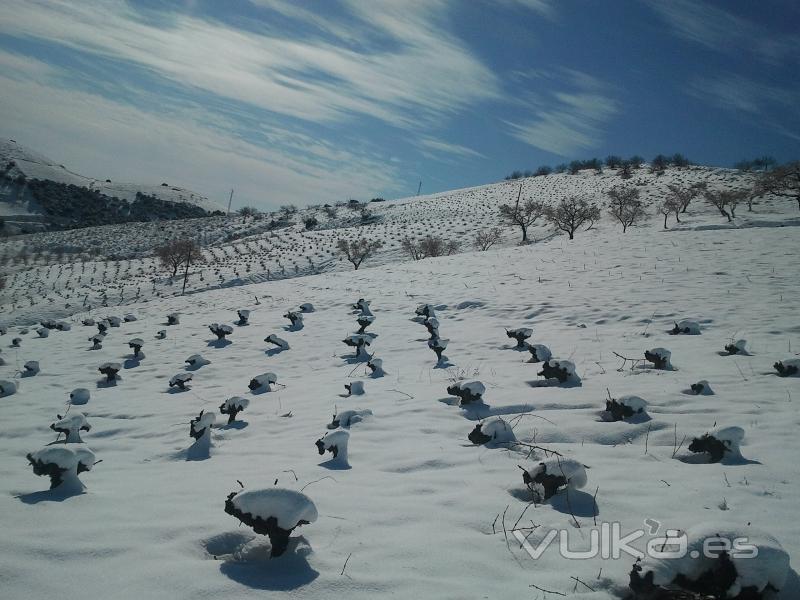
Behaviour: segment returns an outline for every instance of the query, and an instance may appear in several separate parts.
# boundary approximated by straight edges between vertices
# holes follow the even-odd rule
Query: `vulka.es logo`
[[[579,560],[599,557],[605,559],[619,559],[624,553],[637,560],[646,556],[659,559],[672,559],[684,557],[688,554],[692,558],[715,558],[725,551],[732,558],[740,559],[755,558],[758,554],[758,547],[748,543],[747,537],[731,538],[712,536],[703,540],[702,549],[689,549],[686,533],[679,530],[667,529],[665,536],[653,537],[646,542],[644,552],[631,545],[648,534],[644,529],[635,530],[623,535],[621,524],[617,522],[602,523],[600,527],[589,531],[587,548],[585,536],[580,539],[580,546],[576,543],[570,544],[570,529],[552,529],[534,546],[524,534],[517,530],[511,532],[525,551],[534,559],[540,558],[557,537],[559,554],[564,558]],[[650,535],[657,533],[660,523],[649,518],[646,522]]]

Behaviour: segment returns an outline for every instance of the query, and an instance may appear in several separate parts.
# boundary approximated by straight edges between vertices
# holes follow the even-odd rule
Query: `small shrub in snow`
[[[167,325],[178,325],[180,322],[180,318],[178,313],[171,313],[167,315]]]
[[[357,324],[359,325],[358,334],[364,334],[367,327],[368,327],[375,321],[375,317],[371,315],[360,315],[357,320]]]
[[[383,362],[382,359],[376,358],[372,358],[367,362],[367,366],[370,370],[370,376],[373,378],[378,378],[384,376],[385,372],[382,366]]]
[[[671,352],[664,348],[659,347],[644,352],[645,359],[653,364],[656,369],[669,370],[672,366],[670,360],[671,356]]]
[[[70,394],[70,403],[74,405],[83,405],[88,403],[90,398],[90,391],[85,388],[75,388]]]
[[[228,325],[221,325],[217,323],[212,323],[209,327],[210,331],[216,335],[219,341],[224,341],[227,335],[233,334],[233,328]]]
[[[258,490],[233,492],[229,494],[225,503],[225,512],[235,517],[241,522],[251,527],[256,533],[268,536],[271,544],[271,557],[281,556],[287,549],[291,532],[297,527],[315,522],[318,517],[317,509],[312,501],[306,495],[296,491],[275,487]]]
[[[234,396],[225,400],[219,407],[221,414],[228,415],[228,425],[234,422],[238,413],[246,409],[249,404],[249,400],[238,396]]]
[[[17,389],[17,385],[14,381],[0,380],[0,397],[4,397],[12,395],[16,393]]]
[[[245,309],[241,309],[237,311],[239,319],[236,323],[238,326],[245,326],[249,324],[249,319],[250,311]]]
[[[294,311],[289,311],[282,316],[290,321],[290,329],[295,330],[302,329],[303,325],[303,317],[302,313]]]
[[[447,357],[443,353],[446,349],[450,340],[437,337],[428,341],[428,345],[431,350],[433,350],[437,357],[437,364],[447,360]]]
[[[533,330],[529,328],[517,328],[508,330],[506,330],[506,336],[512,339],[515,339],[517,343],[516,348],[520,349],[525,348],[526,344],[526,340],[532,336]]]
[[[95,463],[95,456],[93,452],[84,446],[70,445],[47,446],[36,452],[27,454],[27,458],[33,469],[34,474],[40,476],[45,475],[50,477],[50,489],[56,489],[76,492],[81,491],[86,488],[78,478],[78,475],[91,470]]]
[[[687,335],[700,335],[700,325],[696,321],[688,320],[681,320],[680,322],[676,322],[673,328],[668,332],[672,335],[678,335],[682,334]]]
[[[617,399],[609,397],[606,401],[606,412],[610,421],[618,421],[630,418],[635,415],[644,414],[648,403],[643,399],[634,395],[626,395]]]
[[[37,375],[40,371],[40,367],[38,361],[31,360],[24,363],[23,368],[23,376],[33,376]]]
[[[117,374],[120,370],[122,366],[118,363],[112,362],[108,362],[102,364],[98,369],[101,374],[105,375],[108,383],[114,382],[117,378]]]
[[[587,482],[587,475],[584,465],[574,460],[556,456],[545,460],[532,469],[528,470],[523,469],[523,481],[531,492],[536,502],[544,502],[553,496],[560,489],[569,487],[575,489],[583,488]]]
[[[64,434],[66,437],[65,443],[83,443],[80,434],[81,431],[90,431],[91,427],[86,419],[85,415],[79,412],[73,412],[64,417],[57,415],[59,420],[51,424],[50,428],[54,431],[60,434]]]
[[[743,354],[747,354],[746,348],[747,342],[745,339],[740,339],[733,342],[725,345],[724,348],[725,352],[729,355]]]
[[[511,427],[506,421],[499,417],[490,417],[484,421],[475,425],[474,429],[469,433],[468,437],[469,441],[476,445],[491,443],[498,444],[504,444],[517,441],[515,435]]]
[[[485,391],[485,386],[480,381],[474,380],[462,381],[456,382],[447,387],[447,393],[460,398],[461,404],[467,404],[475,402],[482,402]]]
[[[328,429],[336,429],[340,427],[347,428],[356,423],[359,423],[367,417],[373,414],[371,410],[367,409],[361,410],[347,410],[339,412],[332,417],[332,422],[327,425]]]
[[[697,395],[713,395],[714,393],[708,381],[706,380],[702,380],[690,385],[690,388],[693,393]]]
[[[171,388],[176,387],[180,390],[187,390],[187,385],[192,379],[192,373],[178,373],[172,377],[169,381],[169,387]]]
[[[315,309],[312,303],[303,303],[298,307],[300,312],[305,313],[311,313],[315,311]]]
[[[251,379],[248,385],[249,389],[252,391],[262,390],[268,392],[272,391],[271,385],[278,383],[277,382],[277,376],[275,373],[269,372],[257,376]]]
[[[263,340],[266,342],[274,345],[278,348],[282,350],[287,350],[290,348],[289,343],[285,340],[279,337],[274,334],[270,334]]]
[[[190,420],[190,435],[195,441],[195,443],[210,442],[210,430],[215,421],[215,416],[213,412],[206,412],[202,409],[198,416]]]
[[[773,366],[776,370],[779,376],[785,377],[792,376],[798,376],[800,373],[800,359],[792,358],[776,362]]]
[[[744,431],[741,427],[733,426],[732,427],[718,428],[693,439],[688,448],[692,453],[703,453],[708,454],[710,463],[717,463],[726,458],[741,458],[740,444],[744,437]]]
[[[429,304],[420,304],[415,310],[416,315],[421,316],[426,318],[435,318],[435,310],[433,306]]]
[[[128,346],[133,350],[133,356],[136,358],[142,358],[141,349],[144,344],[143,340],[140,338],[133,338],[128,342]]]
[[[578,382],[579,380],[575,370],[575,366],[572,362],[567,360],[550,359],[544,362],[538,375],[543,376],[547,379],[555,379],[561,384],[569,382]]]
[[[342,465],[348,465],[348,445],[350,434],[342,430],[336,430],[326,434],[315,442],[317,448],[320,455],[324,455],[326,451],[331,453],[334,457],[331,460]]]
[[[364,387],[364,383],[361,381],[352,381],[351,383],[343,385],[349,394],[347,395],[363,395],[365,392]]]
[[[547,346],[539,344],[527,344],[527,348],[531,354],[531,359],[527,362],[533,363],[544,362],[548,361],[552,358],[552,354],[550,350]]]
[[[629,586],[635,600],[651,600],[687,598],[709,598],[735,600],[760,600],[772,597],[786,588],[790,565],[790,557],[774,537],[758,529],[722,523],[705,523],[686,530],[681,536],[682,540],[671,543],[672,547],[679,545],[682,551],[680,557],[659,558],[646,556],[635,563],[631,572]],[[754,548],[731,553],[730,549],[742,538]]]
[[[43,327],[38,329],[37,328],[37,333],[38,337],[42,338],[46,338],[49,337],[49,329]]]

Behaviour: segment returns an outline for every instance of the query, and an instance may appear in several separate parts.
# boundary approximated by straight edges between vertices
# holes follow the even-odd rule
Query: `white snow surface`
[[[730,226],[696,200],[679,226],[663,232],[658,219],[625,232],[606,218],[571,241],[537,224],[530,245],[517,247],[520,232],[506,227],[503,245],[487,251],[405,262],[397,249],[401,224],[417,234],[470,231],[496,213],[496,202],[514,197],[519,184],[501,184],[380,206],[386,224],[300,233],[294,229],[214,245],[215,262],[192,275],[184,297],[150,258],[14,265],[1,297],[4,322],[2,380],[21,383],[15,396],[0,398],[0,506],[4,538],[0,553],[1,596],[12,598],[58,598],[69,581],[86,597],[135,599],[274,598],[371,600],[375,598],[544,598],[529,584],[592,600],[624,597],[633,558],[565,560],[553,545],[536,561],[491,522],[506,510],[507,528],[522,514],[539,525],[529,541],[533,544],[554,529],[568,530],[573,549],[604,523],[619,522],[625,532],[641,529],[644,518],[678,528],[722,518],[733,526],[758,528],[775,534],[794,564],[780,600],[796,599],[800,522],[797,518],[800,378],[777,378],[772,364],[799,358],[800,268],[796,203],[768,200]],[[307,552],[288,552],[271,567],[266,561],[224,562],[213,557],[233,554],[256,538],[221,509],[237,478],[249,489],[297,486],[316,500],[320,519],[306,532]],[[70,389],[91,389],[91,431],[82,436],[99,456],[87,493],[51,503],[25,460],[26,453],[53,441],[52,417],[63,412]],[[464,436],[480,420],[501,415],[507,422],[523,411],[514,431],[519,441],[544,446],[590,467],[591,484],[569,495],[580,531],[565,505],[554,502],[530,508],[517,464],[532,470],[545,455],[467,444]],[[539,341],[575,364],[583,379],[580,387],[531,387],[540,365],[527,364],[528,354],[509,351],[504,325],[531,324]],[[746,433],[748,460],[730,464],[689,464],[672,458],[675,442],[713,430],[715,423],[738,423]],[[356,330],[352,304],[360,297],[372,299],[374,348],[391,372],[370,380],[366,394],[342,399],[343,384],[370,375],[363,364],[348,363],[342,333]],[[237,394],[249,397],[246,428],[213,428],[214,453],[206,460],[185,460],[187,419]],[[349,470],[332,468],[313,446],[330,420],[334,403],[340,410],[371,409],[377,416],[354,427]],[[108,227],[1,241],[9,257],[26,244],[95,239],[104,247],[136,248],[130,239],[146,230],[130,226],[130,235]],[[387,246],[357,271],[327,253],[335,237],[356,234],[387,239]],[[597,418],[608,390],[647,398],[650,421],[643,424],[603,422]],[[439,402],[453,376],[483,381],[490,405],[470,413]],[[416,305],[434,301],[452,367],[437,368],[423,328],[411,320]],[[307,301],[316,305],[303,330],[284,333],[293,350],[266,356],[263,339],[269,331],[283,331],[285,308]],[[575,193],[605,186],[605,175],[526,180],[524,193]],[[109,330],[101,350],[89,351],[82,319],[130,311],[139,319]],[[668,345],[681,370],[619,369],[621,356],[641,358],[645,349]],[[236,329],[234,345],[209,347],[208,322],[229,322],[239,307],[251,310],[251,326]],[[167,383],[186,357],[201,352],[213,361],[194,373],[192,393],[168,394]],[[73,329],[42,339],[19,328],[51,316],[71,321]],[[248,381],[264,371],[278,371],[285,386],[272,393],[248,395]],[[641,174],[646,197],[682,176],[688,184],[702,172],[687,169],[657,178]],[[666,332],[684,315],[704,316],[702,336],[671,336]],[[719,356],[722,341],[746,336],[752,355]],[[121,378],[114,386],[98,380],[98,364],[118,361]],[[128,366],[130,337],[147,340],[148,359]],[[28,360],[42,361],[42,374],[21,380],[16,372]],[[165,340],[152,338],[173,311],[182,315]],[[714,396],[685,393],[691,382],[714,381]],[[276,279],[278,259],[292,275],[294,259],[302,276]],[[247,244],[266,253],[238,255]],[[575,576],[597,590],[575,589]],[[24,339],[20,348],[8,348],[15,336]],[[592,499],[598,485],[596,525]],[[714,185],[734,175],[725,170]],[[158,275],[154,293],[149,268]]]

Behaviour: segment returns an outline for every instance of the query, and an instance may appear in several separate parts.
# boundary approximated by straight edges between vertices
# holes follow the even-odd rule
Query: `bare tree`
[[[183,261],[182,251],[178,240],[173,240],[163,245],[156,248],[155,250],[155,254],[164,268],[170,269],[172,270],[171,277],[175,277]]]
[[[740,190],[706,190],[704,194],[706,201],[716,207],[722,216],[725,216],[730,223],[735,216],[735,212],[737,205],[746,197],[747,192]]]
[[[186,285],[187,285],[190,265],[200,262],[202,262],[203,258],[202,252],[195,242],[187,239],[178,240],[177,244],[180,255],[182,258],[182,262],[185,266],[184,279],[182,289],[182,294],[185,293]]]
[[[383,246],[382,242],[378,240],[370,241],[365,238],[360,238],[362,239],[349,241],[341,239],[337,241],[337,248],[347,259],[354,267],[357,271],[362,262],[374,254],[374,252]]]
[[[798,209],[800,209],[800,161],[795,161],[778,167],[772,170],[763,173],[758,183],[760,195],[764,195],[768,193],[783,197],[794,198],[798,204]]]
[[[685,214],[691,202],[697,195],[706,190],[706,183],[696,183],[688,187],[682,187],[677,185],[671,184],[667,186],[669,190],[668,194],[674,198],[678,205],[678,211]]]
[[[656,210],[664,216],[664,229],[667,229],[667,220],[669,215],[675,213],[677,222],[680,222],[677,216],[682,206],[680,200],[674,195],[669,194],[656,204]]]
[[[622,224],[623,232],[626,232],[628,227],[632,225],[646,216],[643,204],[639,199],[640,192],[639,188],[620,186],[615,186],[606,192],[609,197],[608,212]]]
[[[261,212],[257,208],[250,206],[241,206],[237,211],[238,214],[244,218],[257,216]]]
[[[543,203],[528,199],[521,202],[522,184],[520,186],[516,202],[513,206],[509,204],[502,204],[499,208],[501,221],[521,227],[522,233],[522,243],[528,242],[527,233],[528,228],[534,224],[537,219],[544,215],[545,207]]]
[[[587,222],[592,223],[598,219],[600,215],[600,209],[595,205],[589,202],[584,198],[572,196],[562,200],[554,207],[547,207],[545,215],[548,220],[555,228],[568,234],[570,240],[574,239],[574,234],[581,226]]]
[[[494,227],[494,228],[482,230],[476,233],[473,242],[473,246],[480,251],[486,251],[501,240],[502,230],[498,227]]]
[[[460,247],[460,243],[454,240],[446,241],[442,237],[429,235],[417,242],[406,237],[401,243],[401,248],[414,260],[418,260],[430,257],[436,257],[456,253]]]

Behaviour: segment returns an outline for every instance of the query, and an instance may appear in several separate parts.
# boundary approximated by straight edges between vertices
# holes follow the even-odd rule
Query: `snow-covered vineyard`
[[[488,250],[402,263],[401,239],[432,234],[456,240],[497,223],[497,204],[514,200],[518,181],[370,207],[381,220],[361,227],[324,229],[307,232],[300,226],[225,240],[224,235],[255,224],[220,220],[186,296],[150,258],[15,266],[2,300],[7,323],[0,338],[0,513],[4,517],[0,573],[4,598],[52,598],[74,588],[87,597],[144,598],[250,597],[345,598],[675,598],[714,591],[719,598],[799,598],[797,558],[800,545],[798,443],[800,270],[796,207],[784,200],[767,200],[738,217],[735,228],[697,199],[678,226],[663,232],[659,220],[623,231],[606,217],[571,241],[539,225],[529,233],[538,242],[518,248],[519,231],[506,228],[503,243]],[[587,551],[614,526],[624,535],[642,532],[630,545],[643,552],[649,540],[686,534],[687,552],[699,552],[708,537],[745,538],[759,550],[754,558],[731,552],[710,560],[607,557]],[[161,227],[193,227],[173,223],[46,234],[5,241],[0,251],[8,258],[23,244],[106,244],[132,249]],[[571,191],[600,195],[619,178],[584,174],[523,180],[523,193],[549,201]],[[640,177],[645,196],[654,197],[666,182],[705,180],[711,186],[738,185],[733,172],[693,169]],[[385,241],[380,253],[355,272],[335,255],[337,238],[367,236]],[[664,590],[678,584],[697,593],[680,597]],[[530,555],[549,537],[556,537],[537,559]]]
[[[154,248],[171,238],[191,238],[203,249],[203,262],[192,267],[186,290],[193,292],[352,268],[335,249],[339,239],[381,240],[383,247],[367,264],[380,265],[409,259],[400,246],[404,239],[419,240],[429,235],[460,244],[459,252],[471,251],[475,232],[498,226],[498,204],[515,202],[522,184],[522,197],[552,204],[569,195],[579,195],[601,204],[606,201],[606,191],[621,184],[639,189],[646,204],[664,196],[668,185],[688,186],[703,182],[713,189],[740,189],[752,184],[752,175],[732,170],[693,167],[669,170],[660,177],[640,168],[631,180],[623,180],[611,169],[598,176],[593,171],[537,177],[398,201],[374,203],[350,205],[309,208],[294,213],[265,215],[261,218],[223,217],[117,225],[19,236],[0,240],[0,263],[8,275],[5,289],[0,290],[0,309],[20,324],[36,322],[44,315],[60,317],[100,306],[106,307],[172,296],[182,293],[182,277],[175,278],[151,256]],[[792,211],[791,201],[763,201],[756,218],[742,210],[740,225],[754,219],[770,221],[783,219]],[[725,226],[725,219],[710,212],[699,197],[687,221],[677,227],[698,226],[697,213],[710,217],[701,223]],[[531,240],[542,240],[553,233],[541,218],[530,231]],[[519,243],[519,232],[505,227],[499,246],[510,246]],[[317,223],[312,230],[305,229],[308,218]],[[651,226],[658,228],[661,217],[655,214]]]

